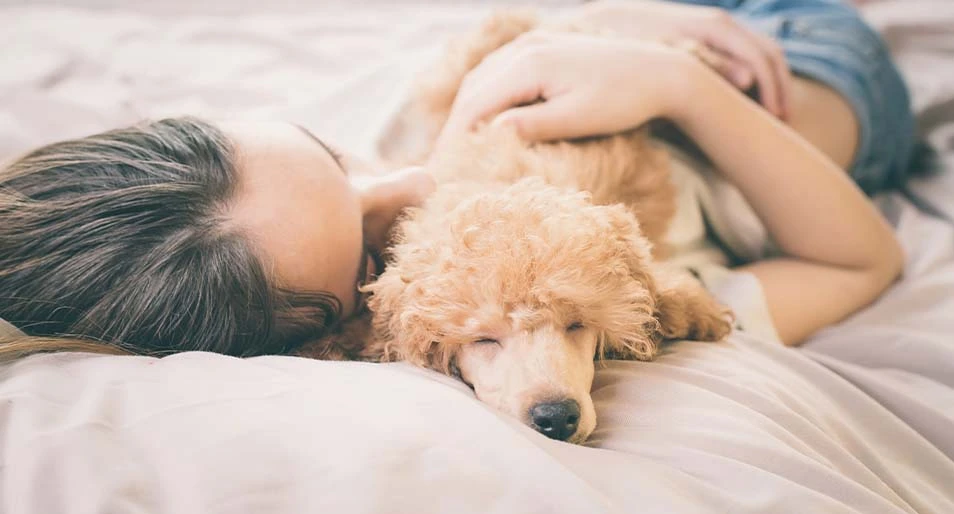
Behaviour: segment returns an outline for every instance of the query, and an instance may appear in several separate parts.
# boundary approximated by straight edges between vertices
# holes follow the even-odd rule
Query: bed
[[[906,192],[881,195],[877,203],[895,227],[909,258],[903,279],[878,302],[843,323],[825,330],[798,349],[787,349],[751,331],[736,333],[724,344],[676,343],[653,363],[609,361],[598,370],[593,389],[600,425],[585,447],[552,441],[480,404],[466,387],[445,377],[401,364],[332,363],[280,356],[239,359],[204,353],[184,353],[162,359],[65,354],[36,356],[0,367],[0,513],[91,513],[511,513],[754,512],[953,513],[954,507],[954,4],[947,0],[882,0],[865,3],[865,15],[886,35],[911,85],[922,131],[937,153]],[[0,2],[0,159],[37,145],[153,117],[191,113],[212,118],[281,119],[300,123],[372,158],[418,68],[435,56],[442,41],[492,10],[486,4],[355,2],[301,6],[289,0],[264,8],[252,2],[160,3],[93,0],[81,4]],[[742,309],[755,298],[751,284],[742,278],[727,282],[721,294]]]

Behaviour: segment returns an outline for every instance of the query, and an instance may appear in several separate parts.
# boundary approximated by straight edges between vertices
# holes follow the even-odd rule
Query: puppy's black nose
[[[560,440],[567,440],[577,431],[580,415],[580,408],[577,401],[570,399],[560,401],[535,404],[530,410],[531,420],[535,429],[550,438]]]

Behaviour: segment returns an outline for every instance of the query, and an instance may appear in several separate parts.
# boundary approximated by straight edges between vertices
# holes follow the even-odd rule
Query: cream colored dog
[[[324,355],[404,360],[458,377],[473,388],[479,399],[521,420],[551,438],[582,443],[597,425],[590,392],[597,359],[608,358],[651,360],[664,339],[720,340],[730,332],[730,314],[695,280],[653,261],[666,252],[660,245],[675,208],[668,154],[641,129],[623,135],[582,141],[529,145],[505,129],[484,129],[441,148],[427,163],[439,183],[436,193],[420,208],[410,210],[396,228],[386,271],[367,288],[373,321],[370,343],[359,348],[354,344],[367,327],[365,320],[353,322],[333,346],[325,346]],[[463,76],[487,54],[533,26],[533,20],[523,16],[502,15],[489,20],[478,33],[458,44],[420,89],[407,110],[407,126],[430,126],[432,138],[443,124]]]

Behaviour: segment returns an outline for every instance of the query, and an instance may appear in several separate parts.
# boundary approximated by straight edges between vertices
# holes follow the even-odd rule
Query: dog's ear
[[[700,283],[690,276],[653,261],[650,243],[642,234],[635,216],[621,205],[606,207],[607,217],[619,242],[623,245],[629,276],[645,288],[646,298],[640,298],[629,307],[630,326],[635,328],[615,335],[610,334],[604,349],[606,354],[618,359],[652,360],[657,353],[659,343],[665,340],[682,339],[692,339],[704,341],[719,341],[731,331],[731,312],[716,301]]]
[[[617,285],[626,289],[620,291],[619,314],[613,319],[625,321],[613,323],[611,329],[606,331],[600,352],[604,357],[625,360],[652,360],[658,351],[658,321],[655,315],[656,289],[651,252],[651,244],[641,231],[635,216],[622,204],[608,206],[598,206],[602,219],[608,223],[611,231],[606,242],[613,245],[613,253],[623,259],[619,272],[628,276],[628,280],[620,280]]]
[[[396,246],[397,251],[406,252],[399,263],[392,263],[378,279],[363,289],[371,293],[367,304],[373,313],[372,340],[378,342],[383,361],[406,361],[415,365],[429,368],[448,374],[452,373],[456,346],[440,343],[442,334],[434,331],[444,321],[440,319],[442,310],[429,292],[434,290],[433,285],[422,282],[430,267],[426,263],[429,259],[428,250],[405,244]]]
[[[719,304],[702,285],[698,280],[688,274],[657,264],[653,272],[656,289],[655,296],[655,311],[654,315],[658,322],[655,338],[665,340],[687,339],[701,341],[719,341],[726,337],[731,330],[732,315],[730,310]]]

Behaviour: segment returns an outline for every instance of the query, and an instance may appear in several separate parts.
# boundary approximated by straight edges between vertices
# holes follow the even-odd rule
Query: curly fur
[[[366,358],[377,354],[458,375],[470,383],[477,372],[458,369],[460,354],[477,340],[490,338],[510,341],[538,333],[566,345],[592,344],[588,372],[579,373],[576,381],[592,380],[593,358],[653,359],[662,340],[687,338],[716,341],[728,335],[731,316],[696,281],[656,261],[666,254],[662,242],[675,209],[675,189],[670,181],[669,156],[643,129],[616,136],[547,144],[528,144],[506,129],[486,127],[443,147],[428,159],[428,167],[438,180],[438,191],[420,208],[410,209],[396,226],[386,271],[367,288],[373,325],[370,344],[325,355]],[[532,16],[508,14],[495,16],[472,36],[456,43],[435,70],[425,77],[404,114],[404,125],[425,126],[424,145],[400,155],[394,146],[389,157],[415,160],[430,152],[430,145],[445,121],[464,75],[490,52],[535,26]],[[588,384],[561,384],[552,377],[508,392],[495,385],[493,395],[498,406],[527,421],[531,402],[557,394],[575,397],[583,406],[583,420],[576,439],[585,438],[596,424]],[[487,362],[478,355],[467,362]],[[481,383],[471,383],[481,397]],[[353,323],[367,327],[366,318]],[[546,373],[561,376],[559,368]]]
[[[467,324],[483,326],[506,320],[523,329],[531,329],[542,321],[579,322],[600,328],[601,349],[618,358],[652,359],[661,340],[678,338],[719,339],[729,330],[725,312],[696,281],[654,262],[651,248],[665,233],[675,205],[665,159],[648,151],[649,142],[642,132],[583,143],[529,147],[509,132],[485,130],[460,142],[432,160],[433,168],[443,181],[435,194],[422,208],[409,211],[396,230],[387,270],[367,290],[372,293],[369,306],[374,314],[375,334],[392,357],[449,372],[455,348],[474,337]],[[595,181],[598,176],[597,195],[571,184]],[[650,230],[642,229],[637,219],[645,220]]]

